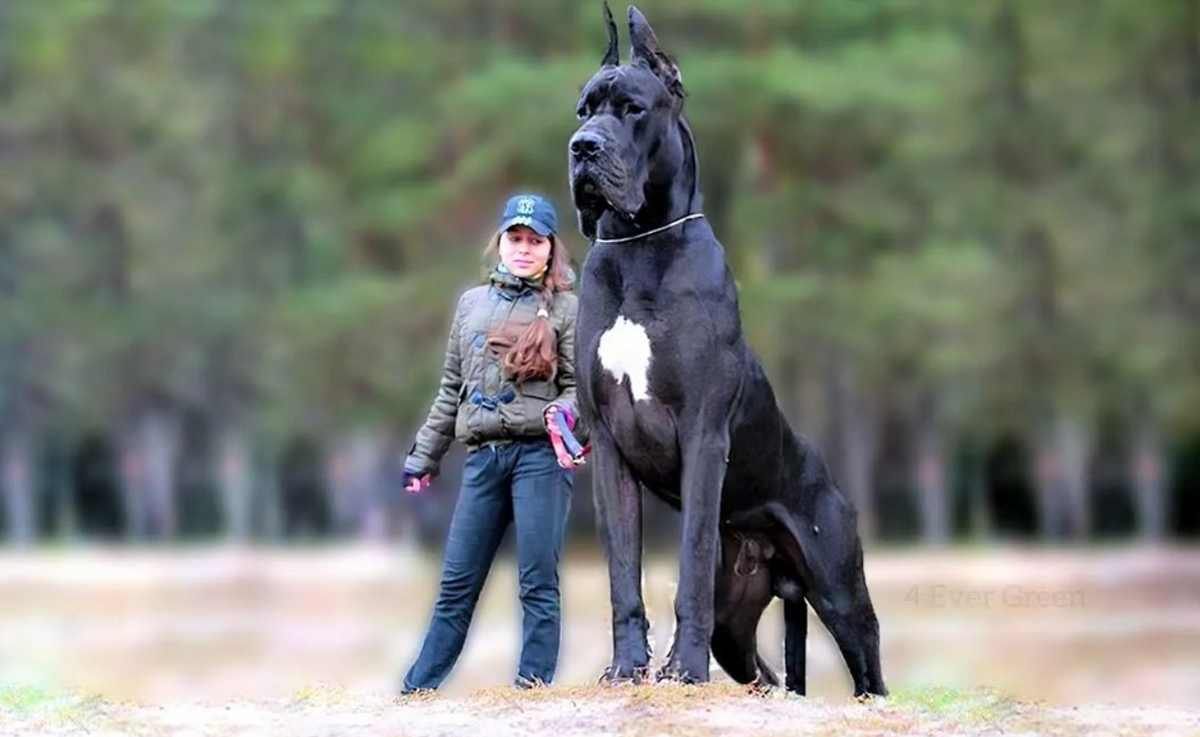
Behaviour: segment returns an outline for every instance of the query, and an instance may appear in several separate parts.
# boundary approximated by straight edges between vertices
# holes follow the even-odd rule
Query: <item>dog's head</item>
[[[667,180],[679,170],[684,154],[681,120],[684,93],[678,68],[659,48],[654,31],[636,7],[628,7],[632,57],[628,65],[619,64],[617,28],[606,2],[603,10],[609,34],[608,49],[597,72],[582,89],[576,111],[581,124],[569,143],[569,173],[572,194],[583,235],[594,238],[598,220],[606,211],[632,220],[645,203],[645,188],[649,182]]]

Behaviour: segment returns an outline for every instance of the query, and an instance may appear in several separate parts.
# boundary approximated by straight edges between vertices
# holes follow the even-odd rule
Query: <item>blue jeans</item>
[[[469,453],[465,464],[462,486],[451,522],[439,592],[431,622],[418,657],[404,678],[403,691],[437,688],[447,676],[461,652],[478,598],[504,533],[511,522],[515,522],[520,595],[523,612],[523,641],[517,679],[550,683],[555,673],[560,641],[560,598],[558,566],[569,508],[574,472],[560,468],[548,438],[482,447]]]

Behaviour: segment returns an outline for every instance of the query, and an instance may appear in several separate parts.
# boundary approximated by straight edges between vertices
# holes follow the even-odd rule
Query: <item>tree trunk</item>
[[[949,500],[946,491],[946,464],[940,419],[937,414],[932,398],[926,397],[917,409],[916,424],[916,441],[917,445],[914,486],[917,490],[922,517],[923,535],[926,542],[932,545],[943,545],[949,540]]]
[[[1085,423],[1076,415],[1060,410],[1055,415],[1051,423],[1041,435],[1038,451],[1036,481],[1041,530],[1043,539],[1084,539],[1091,533],[1091,518],[1089,500],[1088,454],[1089,446]]]
[[[344,534],[359,535],[368,532],[368,524],[382,497],[380,485],[385,445],[375,431],[357,430],[339,440],[329,458],[328,474],[332,495],[331,502],[335,531]]]
[[[4,434],[0,449],[0,482],[3,486],[4,501],[10,540],[17,547],[26,547],[32,544],[36,537],[36,515],[35,494],[36,484],[33,477],[32,456],[28,434],[24,429],[14,428]]]
[[[1139,424],[1134,442],[1132,463],[1129,464],[1133,476],[1131,483],[1135,496],[1135,504],[1139,517],[1140,536],[1148,540],[1161,541],[1167,532],[1166,493],[1167,488],[1163,449],[1160,436],[1151,423],[1145,421]]]
[[[263,538],[273,543],[281,541],[283,537],[282,493],[279,468],[280,460],[280,448],[272,442],[265,450],[265,455],[257,460],[258,473],[254,474],[258,490],[255,507],[256,511],[257,528]]]
[[[220,431],[218,441],[218,463],[217,476],[220,502],[222,506],[226,538],[238,542],[247,542],[251,537],[253,514],[253,488],[249,444],[243,431],[235,425],[226,425]]]
[[[834,476],[842,479],[842,490],[857,508],[859,533],[865,541],[874,539],[876,528],[874,498],[872,491],[872,472],[877,445],[875,434],[875,418],[868,400],[858,386],[852,368],[843,361],[838,361],[833,371],[833,408],[832,417],[836,430],[840,469],[835,467]]]
[[[122,487],[128,512],[128,534],[139,540],[172,538],[178,530],[175,466],[178,460],[179,427],[177,419],[168,411],[158,408],[139,412],[122,440],[121,465]]]

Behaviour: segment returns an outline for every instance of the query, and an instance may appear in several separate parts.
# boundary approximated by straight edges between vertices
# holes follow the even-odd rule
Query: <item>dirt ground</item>
[[[895,734],[1200,735],[1200,550],[1159,548],[867,551],[867,574],[882,626],[884,670],[893,696],[861,704],[850,698],[848,678],[827,634],[814,619],[809,638],[809,698],[750,694],[714,669],[714,684],[699,689],[667,685],[619,688],[592,687],[609,654],[607,579],[601,560],[578,552],[563,567],[565,637],[556,686],[528,694],[508,688],[520,641],[513,567],[499,562],[487,587],[462,660],[440,695],[394,702],[392,694],[400,674],[416,652],[435,590],[438,560],[407,550],[364,547],[275,551],[223,547],[187,550],[111,550],[84,548],[0,555],[0,735],[429,735],[486,733],[485,737],[552,734],[890,735]],[[675,561],[655,558],[646,565],[645,590],[659,660],[669,640]],[[760,649],[769,663],[782,661],[782,614],[773,606],[760,628]]]
[[[183,735],[286,735],[293,737],[352,735],[359,737],[431,737],[443,735],[486,735],[490,737],[572,736],[599,735],[724,737],[790,735],[1020,735],[1190,737],[1200,734],[1200,713],[1161,707],[1078,706],[1068,708],[1018,702],[987,691],[926,690],[901,692],[891,698],[864,703],[834,704],[818,698],[802,698],[775,692],[762,697],[730,685],[695,687],[660,685],[611,688],[554,686],[534,694],[492,688],[462,697],[439,696],[402,700],[332,688],[307,689],[287,700],[234,701],[221,704],[176,703],[153,705],[126,704],[75,696],[57,697],[0,712],[0,735]]]

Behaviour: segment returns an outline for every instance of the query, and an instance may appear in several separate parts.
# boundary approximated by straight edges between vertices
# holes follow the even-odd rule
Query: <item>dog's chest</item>
[[[676,405],[681,399],[681,382],[686,380],[679,365],[680,347],[678,343],[680,330],[672,327],[671,323],[644,312],[622,312],[597,331],[593,341],[590,368],[592,386],[603,400],[601,404],[611,407],[617,405],[629,407],[638,414],[647,412],[656,417],[655,407]]]
[[[663,325],[620,314],[597,337],[591,362],[590,381],[601,421],[607,425],[622,453],[639,479],[649,487],[674,489],[678,473],[678,441],[672,403],[679,393],[672,383],[672,342]]]
[[[645,327],[620,314],[612,325],[600,335],[597,350],[597,368],[608,375],[616,384],[625,388],[634,402],[651,400],[649,373],[653,350],[648,332]]]

